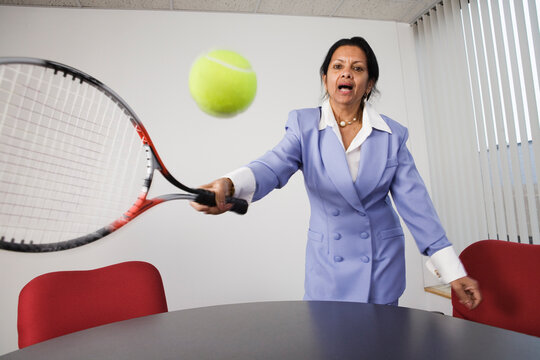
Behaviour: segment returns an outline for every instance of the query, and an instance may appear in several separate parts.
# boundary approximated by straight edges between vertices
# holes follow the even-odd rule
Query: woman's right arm
[[[292,111],[289,116],[284,137],[275,147],[256,160],[243,167],[228,174],[223,177],[200,187],[215,193],[217,206],[211,207],[191,202],[192,207],[201,212],[217,215],[230,210],[231,204],[225,203],[225,198],[229,196],[239,197],[249,202],[258,200],[276,188],[280,188],[286,184],[288,180],[300,167],[302,150],[299,138],[299,130],[296,110]]]

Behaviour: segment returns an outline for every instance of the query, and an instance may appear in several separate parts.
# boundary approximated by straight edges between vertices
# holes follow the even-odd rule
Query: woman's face
[[[367,59],[363,50],[358,47],[346,45],[338,48],[333,54],[326,75],[322,76],[325,87],[330,99],[331,104],[335,105],[354,106],[359,106],[363,96],[371,91],[372,86],[367,69]]]

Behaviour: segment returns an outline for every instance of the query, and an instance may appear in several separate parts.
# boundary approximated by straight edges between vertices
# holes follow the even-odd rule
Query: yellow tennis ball
[[[242,56],[235,52],[227,50],[213,50],[199,57],[194,63],[191,68],[189,78],[189,87],[191,95],[200,108],[205,112],[211,115],[219,117],[230,117],[247,109],[255,97],[257,85],[256,74],[252,69],[249,62]]]

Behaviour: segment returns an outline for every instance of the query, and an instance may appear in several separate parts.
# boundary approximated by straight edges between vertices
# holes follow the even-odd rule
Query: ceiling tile
[[[430,6],[434,0],[387,0],[383,1],[377,0],[344,0],[344,1],[333,16],[385,20],[390,20],[402,22],[409,22],[413,21],[415,16],[419,14],[424,9]]]
[[[183,10],[206,11],[240,12],[255,12],[257,4],[257,0],[201,0],[197,1],[187,0],[173,0],[173,6],[175,10]]]
[[[395,7],[401,7],[401,3],[395,3],[394,7],[390,9],[382,6],[381,5],[380,1],[374,0],[344,0],[340,7],[339,7],[333,16],[360,18],[370,18],[374,17],[379,18],[382,20],[388,20],[395,19],[397,14],[399,17],[399,12]]]
[[[331,16],[341,2],[341,0],[261,0],[257,13],[276,14],[299,15],[306,16]]]
[[[414,1],[415,4],[411,4],[408,9],[404,11],[403,18],[404,16],[404,21],[410,23],[414,22],[417,18],[425,13],[435,6],[439,1],[427,0],[421,1]]]
[[[170,9],[170,0],[155,0],[151,1],[139,0],[80,0],[82,7],[99,8],[124,9]]]
[[[49,7],[74,7],[120,9],[148,9],[205,11],[220,12],[245,12],[286,15],[313,16],[331,16],[353,18],[394,21],[410,23],[440,0],[151,0],[6,0],[0,0],[0,5],[44,6]]]
[[[58,6],[75,7],[79,7],[77,0],[0,0],[0,4],[9,5],[37,6]]]

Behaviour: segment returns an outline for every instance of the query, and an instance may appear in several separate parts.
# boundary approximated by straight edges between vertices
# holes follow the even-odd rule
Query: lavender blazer
[[[252,201],[259,200],[274,189],[283,187],[299,168],[303,173],[305,185],[310,202],[311,214],[307,238],[305,273],[305,300],[327,300],[381,303],[392,303],[400,297],[405,288],[404,233],[389,196],[391,194],[398,212],[411,232],[421,253],[429,256],[433,253],[450,245],[412,157],[406,146],[408,132],[406,128],[389,118],[381,115],[391,129],[392,134],[374,129],[362,146],[358,176],[354,183],[351,178],[342,144],[330,127],[319,131],[320,107],[290,111],[284,138],[273,149],[247,166],[253,171],[256,181],[256,191]]]

